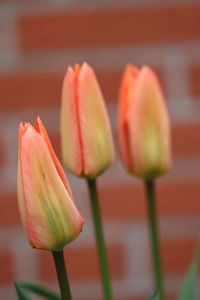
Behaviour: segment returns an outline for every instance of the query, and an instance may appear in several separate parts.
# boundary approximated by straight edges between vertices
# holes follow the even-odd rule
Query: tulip
[[[21,123],[19,129],[19,153],[18,176],[18,199],[19,209],[23,225],[30,243],[33,248],[56,251],[61,249],[67,244],[76,238],[81,231],[84,220],[79,213],[72,199],[72,194],[67,179],[52,147],[46,131],[40,119],[38,117],[33,127],[30,123]]]
[[[94,178],[108,168],[112,163],[114,159],[114,150],[110,126],[102,94],[93,70],[90,66],[85,63],[81,66],[77,65],[73,68],[69,67],[66,73],[63,84],[62,95],[61,124],[61,130],[62,152],[64,163],[69,170],[77,176],[89,178]]]
[[[169,119],[164,99],[156,74],[148,67],[144,67],[140,70],[130,65],[128,65],[124,73],[121,85],[119,100],[119,108],[118,112],[119,116],[119,139],[121,150],[122,158],[125,166],[130,173],[138,177],[145,179],[150,180],[156,176],[166,173],[170,168],[171,164],[170,145],[170,130]]]

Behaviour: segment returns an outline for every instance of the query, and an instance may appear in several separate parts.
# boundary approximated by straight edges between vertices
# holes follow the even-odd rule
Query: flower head
[[[63,84],[62,97],[61,124],[62,153],[64,163],[69,170],[76,175],[91,178],[93,178],[99,175],[111,165],[114,159],[114,150],[110,126],[102,94],[93,70],[90,66],[85,63],[81,66],[77,65],[73,68],[69,67],[65,76]]]
[[[19,129],[19,151],[18,174],[18,201],[21,219],[29,241],[32,247],[47,250],[59,250],[78,236],[81,231],[84,220],[79,213],[72,199],[72,194],[67,179],[52,147],[46,130],[38,117],[33,127],[30,123],[21,123]]]
[[[125,70],[121,86],[119,100],[119,108],[118,112],[119,116],[119,138],[122,156],[123,161],[128,171],[134,175],[142,178],[149,179],[167,172],[170,168],[171,164],[170,139],[170,123],[163,95],[155,73],[148,67],[144,67],[140,70],[130,65]]]

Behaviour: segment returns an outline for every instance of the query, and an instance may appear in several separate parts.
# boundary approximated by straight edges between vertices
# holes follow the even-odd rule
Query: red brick
[[[200,215],[200,201],[197,200],[200,198],[200,181],[196,182],[176,182],[168,184],[160,182],[157,187],[157,202],[158,212],[160,216],[177,216]],[[116,186],[104,188],[103,186],[100,190],[102,211],[104,218],[116,218],[125,219],[129,218],[131,219],[142,218],[146,216],[146,205],[145,201],[144,192],[141,186],[137,185],[129,186],[124,186],[114,185]]]
[[[65,258],[68,271],[70,279],[75,280],[84,280],[91,279],[95,278],[95,279],[99,277],[99,272],[97,258],[95,248],[90,247],[90,248],[71,249],[68,247],[65,251]],[[123,248],[119,245],[112,245],[114,246],[109,246],[108,250],[108,254],[111,273],[114,278],[122,277],[124,273],[123,258]],[[51,258],[50,254],[42,251],[43,252],[39,252],[40,274],[41,279],[46,280],[55,281],[56,277],[55,271],[52,258]]]
[[[73,11],[34,14],[23,15],[18,21],[18,30],[20,38],[20,44],[22,49],[27,51],[46,50],[51,50],[67,48],[84,47],[96,47],[108,45],[131,44],[137,43],[162,42],[180,42],[188,40],[200,39],[199,21],[200,15],[200,5],[174,5],[172,6],[156,6],[113,9],[113,8],[89,12]]]
[[[185,274],[187,271],[192,261],[195,251],[197,244],[197,239],[188,239],[181,240],[181,239],[176,240],[164,241],[161,245],[161,249],[163,257],[163,263],[164,271],[170,273],[178,273]]]
[[[20,220],[20,219],[17,206],[17,199],[15,194],[1,194],[0,197],[1,198],[0,205],[0,227],[6,226],[7,227],[19,224]]]
[[[200,155],[200,123],[196,123],[192,124],[193,123],[189,124],[185,124],[177,125],[173,126],[172,131],[172,149],[174,154],[183,156],[184,155]]]
[[[190,71],[190,87],[192,96],[197,97],[199,98],[200,96],[200,66],[199,64],[195,64],[191,66]]]
[[[109,218],[118,218],[122,219],[131,218],[139,218],[145,216],[145,203],[143,195],[143,191],[140,187],[136,186],[131,187],[129,186],[116,185],[108,188],[101,187],[100,191],[100,195],[102,211],[104,217]]]
[[[104,97],[106,101],[111,100],[116,101],[118,98],[118,91],[120,82],[122,75],[123,70],[107,70],[103,70],[101,71],[97,71],[97,74],[100,86],[102,90]]]
[[[17,110],[35,107],[51,107],[56,105],[59,106],[60,104],[60,100],[63,76],[62,72],[58,73],[49,72],[47,73],[34,73],[18,73],[3,75],[0,76],[0,87],[1,85],[0,94],[0,110]],[[109,70],[95,70],[101,86],[105,99],[109,101],[116,101],[118,94],[119,84],[123,70]],[[163,72],[160,67],[155,67],[158,74],[163,82]]]
[[[1,250],[0,255],[0,264],[1,268],[0,277],[0,284],[10,284],[11,286],[13,279],[14,281],[13,270],[13,264],[12,257],[11,253],[7,250]]]
[[[21,74],[15,74],[0,76],[0,83],[1,87],[0,96],[0,110],[17,110],[29,108],[34,107],[47,107],[60,104],[60,100],[62,81],[62,74],[52,73],[47,73],[43,74],[39,73],[25,73]]]

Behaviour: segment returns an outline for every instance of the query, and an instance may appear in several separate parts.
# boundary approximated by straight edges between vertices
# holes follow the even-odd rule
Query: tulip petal
[[[83,166],[83,160],[82,145],[81,141],[79,119],[78,115],[77,98],[77,94],[76,90],[77,82],[77,75],[72,68],[68,68],[67,72],[65,76],[63,84],[62,97],[61,119],[62,153],[64,163],[69,170],[79,176],[83,171],[84,167]]]
[[[72,195],[71,189],[70,187],[65,174],[61,165],[54,151],[50,141],[46,130],[39,117],[36,120],[35,125],[34,123],[34,128],[43,136],[45,141],[46,141],[50,154],[55,165],[57,171],[66,188],[70,195],[71,197]]]
[[[119,97],[118,113],[119,127],[118,125],[119,137],[119,141],[121,150],[122,158],[128,170],[130,170],[134,167],[133,165],[133,161],[130,152],[129,132],[128,119],[128,113],[130,109],[130,106],[133,105],[134,107],[134,97],[135,87],[136,81],[138,77],[139,71],[138,69],[130,65],[128,65],[125,70],[122,80]]]
[[[114,158],[114,151],[113,147],[111,131],[107,114],[104,102],[101,91],[97,82],[96,77],[91,67],[85,63],[84,63],[79,73],[78,79],[77,90],[77,95],[79,112],[80,126],[80,132],[82,144],[84,171],[84,175],[90,177],[95,177],[101,173],[113,162]]]
[[[58,250],[78,236],[82,228],[83,220],[76,208],[67,189],[66,188],[57,170],[46,142],[43,136],[30,125],[28,125],[24,133],[20,138],[19,157],[20,165],[18,181],[18,196],[19,204],[22,208],[20,211],[24,226],[31,245],[36,248],[51,250]]]
[[[21,144],[22,138],[26,130],[27,130],[28,124],[26,124],[20,123],[19,129],[19,133],[18,137],[19,141],[18,158],[18,177],[17,192],[18,198],[19,210],[21,217],[21,218],[23,225],[24,229],[26,227],[25,224],[25,204],[24,197],[23,186],[21,170],[21,154],[20,156],[21,150]]]
[[[135,168],[134,173],[139,176],[147,178],[151,178],[155,176],[166,172],[170,167],[170,147],[169,143],[170,139],[169,120],[167,111],[159,84],[155,75],[151,69],[147,67],[143,67],[139,74],[135,87],[134,100],[132,104],[128,115],[129,133],[131,155],[134,159],[134,164]]]

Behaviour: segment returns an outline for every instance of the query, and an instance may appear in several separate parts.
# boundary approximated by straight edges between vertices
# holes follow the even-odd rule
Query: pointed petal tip
[[[139,75],[139,69],[138,69],[134,66],[130,64],[129,64],[125,67],[122,77],[121,87],[123,87],[127,85],[128,84],[132,84],[132,81],[136,79]]]
[[[93,71],[93,69],[87,62],[83,62],[81,69],[81,72],[85,72],[83,73],[90,71],[94,72]]]
[[[21,129],[25,129],[29,123],[24,122],[20,122],[19,127]]]
[[[40,128],[42,124],[42,122],[39,116],[38,115],[36,119],[33,127],[39,132],[40,132]]]
[[[20,122],[19,127],[19,137],[21,137],[25,134],[29,127],[32,127],[30,123],[22,122]]]
[[[76,64],[73,66],[69,66],[66,71],[64,78],[64,82],[69,81],[69,82],[74,80],[75,77],[79,76],[80,71],[81,72],[85,72],[84,73],[88,71],[88,70],[92,70],[92,68],[85,62],[83,62],[82,65],[78,64]]]
[[[91,68],[91,67],[88,63],[84,61],[82,64],[82,68],[89,68],[87,67]]]
[[[35,122],[36,123],[37,122],[38,123],[42,123],[41,119],[38,115]]]
[[[73,70],[76,75],[77,77],[82,67],[78,64],[75,64],[73,68]]]
[[[69,74],[74,73],[73,67],[69,66],[68,66],[66,70],[65,75],[66,76]]]
[[[142,75],[146,77],[146,76],[148,77],[152,77],[156,78],[157,77],[155,71],[149,66],[143,65],[145,66],[142,66],[140,73],[141,73],[141,77]]]
[[[42,122],[39,116],[36,119],[36,120],[33,126],[28,122],[29,123],[25,122],[20,122],[19,128],[19,132],[20,136],[24,135],[29,129],[33,130],[33,129],[40,133],[40,128],[43,127],[44,127]]]
[[[141,71],[144,70],[152,70],[150,66],[146,65],[142,65],[141,70]]]
[[[153,86],[158,89],[161,93],[162,94],[163,94],[162,89],[161,87],[159,78],[157,74],[151,67],[147,66],[143,66],[141,69],[139,76],[140,79],[139,80],[142,85],[148,82]]]
[[[69,66],[69,68],[68,66],[64,76],[63,83],[63,88],[69,81],[70,83],[74,81],[75,76],[75,72],[73,67]]]
[[[67,76],[74,76],[74,75],[79,73],[82,67],[81,65],[77,63],[77,64],[72,65],[74,66],[68,66],[65,74],[65,78]]]
[[[139,69],[130,63],[128,63],[125,68],[125,72],[130,73],[135,75],[138,74],[139,70]]]

